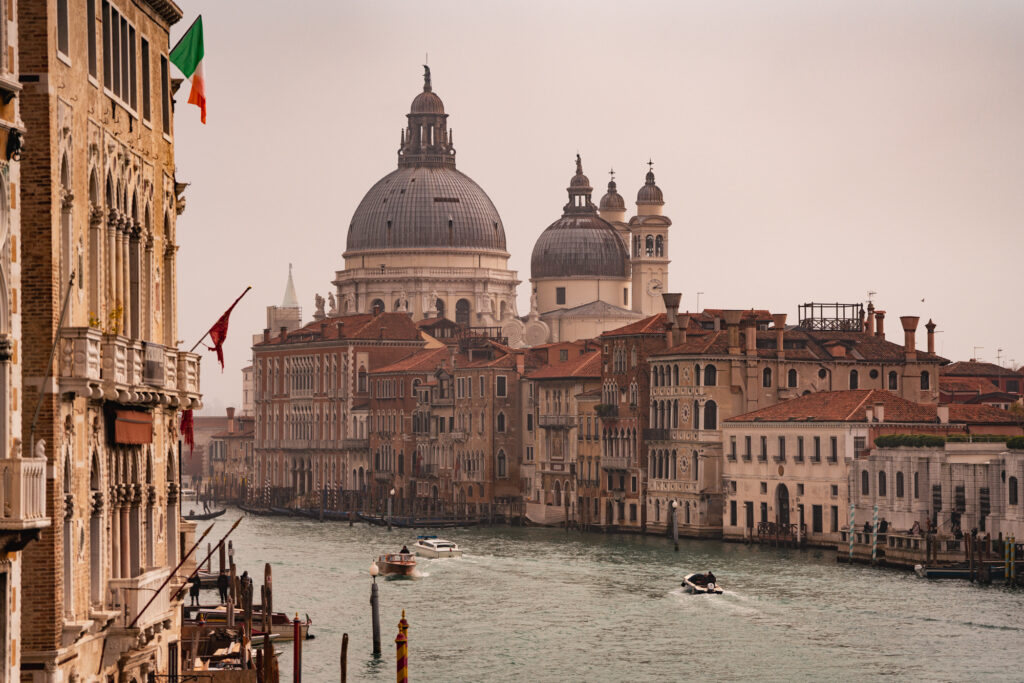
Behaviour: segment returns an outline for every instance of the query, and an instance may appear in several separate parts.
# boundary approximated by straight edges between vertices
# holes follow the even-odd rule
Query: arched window
[[[695,367],[694,372],[695,386],[701,386],[701,367],[698,363]]]
[[[921,390],[930,390],[930,375],[928,371],[922,371],[920,379],[921,386]]]
[[[894,371],[890,371],[888,374],[888,389],[893,391],[898,390],[898,374]]]
[[[883,470],[878,473],[878,496],[883,497],[887,495],[886,478],[886,474]]]
[[[796,388],[798,383],[798,378],[796,369],[790,369],[787,374],[787,384],[789,388]]]
[[[1012,476],[1008,478],[1008,505],[1018,505],[1018,482],[1017,478]]]
[[[498,477],[502,477],[502,478],[507,476],[507,459],[505,454],[503,450],[499,450],[497,458],[497,467]]]
[[[709,400],[705,403],[704,410],[704,429],[711,430],[717,429],[717,407],[714,401]]]
[[[561,489],[560,482],[556,479],[554,486],[554,504],[557,508],[561,506]]]
[[[367,385],[367,372],[365,368],[361,366],[358,371],[357,376],[357,387],[359,392],[365,392],[368,390]]]
[[[659,235],[655,237],[655,255],[660,257],[664,255],[664,243],[663,236]]]
[[[679,386],[679,368],[678,364],[673,366],[673,372],[672,374],[673,378],[672,382],[674,386]]]
[[[660,521],[660,501],[656,499],[655,504],[655,522]]]
[[[645,250],[647,256],[653,256],[654,252],[654,240],[652,235],[647,235],[645,241]]]
[[[870,481],[869,474],[867,470],[862,470],[861,477],[861,483],[862,495],[866,496],[869,495]]]
[[[670,475],[673,480],[677,478],[677,453],[674,449],[671,453],[671,461],[670,459],[671,470]]]
[[[762,375],[762,386],[767,388],[772,386],[772,372],[770,368],[764,368]]]
[[[470,322],[470,302],[466,299],[463,298],[458,300],[456,304],[456,315],[455,322],[461,325],[469,326]]]
[[[700,407],[699,402],[695,400],[693,406],[693,411],[694,429],[700,429]]]
[[[679,428],[679,421],[678,417],[679,413],[678,406],[678,399],[673,400],[671,411],[672,415],[671,423],[672,421],[672,428],[677,429]]]
[[[717,371],[716,366],[710,364],[704,368],[704,385],[707,386],[712,387],[717,385]]]
[[[373,300],[371,304],[370,311],[372,313],[381,313],[385,312],[385,306],[384,301],[378,298]]]
[[[849,387],[852,391],[859,388],[859,375],[857,369],[852,369],[849,374]]]
[[[904,476],[902,471],[898,471],[896,474],[896,498],[904,498]]]
[[[445,302],[441,299],[437,299],[435,303],[435,307],[437,311],[437,317],[441,318],[445,318]]]

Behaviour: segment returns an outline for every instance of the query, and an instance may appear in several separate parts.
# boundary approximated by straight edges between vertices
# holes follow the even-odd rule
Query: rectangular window
[[[760,502],[760,523],[768,523],[768,506],[767,502]]]
[[[506,397],[507,393],[506,376],[496,376],[496,397]]]
[[[812,505],[812,533],[819,534],[823,533],[823,509],[821,505]]]
[[[867,448],[867,442],[866,437],[858,436],[854,437],[854,441],[855,457],[861,457]]]
[[[136,29],[133,27],[129,27],[128,36],[128,46],[130,82],[129,90],[130,94],[130,106],[132,110],[137,111],[138,95],[137,61],[136,56]]]
[[[130,100],[130,66],[128,61],[129,57],[129,26],[127,20],[122,16],[120,19],[120,46],[121,64],[120,68],[121,76],[121,86],[120,97],[126,102]]]
[[[737,500],[730,500],[730,525],[735,527],[737,523]]]
[[[839,492],[839,488],[838,485],[833,484],[832,486],[831,484],[830,494],[832,498],[838,497]]]
[[[568,360],[568,350],[566,349],[561,349],[559,352],[559,361],[564,362]]]
[[[120,97],[121,93],[121,81],[120,24],[120,16],[114,7],[111,7],[109,12],[110,28],[110,44],[105,53],[105,60],[108,53],[112,65],[111,74],[111,81],[106,85],[109,89],[116,97]]]
[[[57,0],[57,51],[66,57],[69,57],[69,31],[68,0]]]
[[[814,439],[814,449],[813,462],[821,462],[821,437],[816,436]]]
[[[151,81],[149,41],[142,37],[141,42],[141,59],[142,81],[142,119],[149,122],[151,118]]]
[[[833,533],[837,533],[839,530],[839,510],[837,506],[831,506],[831,522],[830,531]]]
[[[767,436],[760,436],[760,451],[758,459],[762,461],[766,460],[767,456]]]
[[[479,393],[481,397],[485,397],[485,379],[482,374],[479,378]]]
[[[528,433],[533,431],[534,420],[533,417],[534,417],[532,413],[528,413],[526,423]]]
[[[628,288],[624,288],[623,291],[623,303],[624,307],[629,305],[629,301]]]
[[[729,454],[730,459],[735,460],[737,453],[737,445],[735,436],[731,436],[730,439],[730,456]]]
[[[104,73],[103,81],[105,86],[109,86],[111,79],[111,75],[112,61],[110,55],[110,13],[111,11],[108,0],[104,0],[102,6],[102,34]]]
[[[636,504],[630,504],[630,522],[637,522],[637,508]]]
[[[560,305],[564,305],[566,302],[566,291],[565,287],[556,287],[556,304]]]
[[[797,486],[797,495],[799,496],[803,496],[804,494],[804,484],[802,483],[798,483]]]
[[[754,510],[752,501],[745,501],[744,506],[745,506],[746,528],[751,529],[754,527]]]
[[[169,82],[168,61],[166,56],[161,55],[160,59],[161,71],[162,120],[162,129],[165,134],[170,134],[170,105]]]
[[[830,462],[837,462],[838,456],[838,438],[834,436],[830,438],[830,444],[831,448],[830,453]]]
[[[97,76],[97,56],[96,33],[96,0],[87,0],[87,37],[88,63],[89,75],[96,79]]]
[[[637,477],[632,475],[631,480],[631,490],[633,493],[637,492]]]
[[[752,451],[752,437],[748,435],[749,436],[745,436],[745,446],[744,459],[749,461],[751,459]]]
[[[528,462],[532,462],[534,458],[534,450],[532,446],[526,446],[526,459]]]
[[[779,453],[778,457],[780,461],[785,461],[786,457],[786,440],[784,436],[779,436],[778,439]]]

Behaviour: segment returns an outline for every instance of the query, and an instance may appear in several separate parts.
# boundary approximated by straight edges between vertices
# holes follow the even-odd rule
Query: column
[[[120,552],[120,543],[121,539],[120,528],[120,515],[118,510],[119,496],[115,486],[111,493],[109,506],[110,514],[111,532],[110,537],[111,541],[110,566],[111,577],[116,579],[121,577]]]
[[[126,496],[122,498],[122,504],[119,511],[120,517],[120,557],[119,557],[121,576],[123,578],[131,577],[130,554],[130,548],[131,544],[130,535],[129,508]]]
[[[107,219],[107,243],[105,251],[106,274],[106,297],[107,301],[106,316],[109,320],[109,314],[116,304],[117,291],[116,282],[116,228],[118,217],[117,209],[110,209]],[[107,319],[101,321],[106,327]]]

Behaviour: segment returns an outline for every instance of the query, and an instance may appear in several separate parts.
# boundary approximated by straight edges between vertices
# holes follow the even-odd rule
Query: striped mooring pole
[[[872,530],[872,541],[871,560],[872,564],[876,564],[877,554],[878,517],[878,505],[876,504],[873,509]]]
[[[402,618],[398,625],[398,633],[395,640],[396,645],[397,663],[397,683],[408,683],[408,639],[407,635],[408,629],[408,623],[403,609]]]
[[[855,505],[851,503],[850,507],[849,524],[849,559],[852,563],[854,552],[855,519]]]

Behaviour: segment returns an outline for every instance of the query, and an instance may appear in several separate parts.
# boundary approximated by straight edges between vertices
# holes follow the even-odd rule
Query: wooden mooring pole
[[[340,677],[341,683],[347,683],[347,660],[349,637],[347,633],[343,633],[340,658]]]

